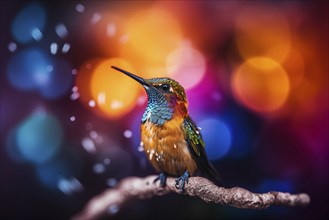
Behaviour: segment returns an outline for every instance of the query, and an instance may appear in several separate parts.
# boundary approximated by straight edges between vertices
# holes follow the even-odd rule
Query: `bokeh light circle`
[[[166,57],[175,49],[179,47],[182,41],[182,31],[175,17],[168,11],[158,8],[149,8],[151,9],[142,10],[131,17],[131,19],[126,23],[125,34],[129,40],[121,46],[121,57],[128,61],[144,74],[142,77],[149,78],[161,76],[165,76]]]
[[[279,109],[284,103],[288,97],[290,90],[290,83],[286,72],[279,63],[269,58],[263,57],[255,57],[244,62],[236,71],[233,75],[231,83],[234,94],[242,103],[251,109],[260,112],[272,112]]]
[[[7,137],[6,142],[6,152],[12,161],[19,163],[23,163],[27,161],[23,155],[18,147],[17,142],[17,128],[15,128],[11,130]]]
[[[56,187],[59,180],[64,177],[70,177],[70,164],[66,161],[65,161],[57,159],[56,160],[52,160],[48,162],[36,167],[36,172],[39,179],[43,184],[51,188],[52,188]]]
[[[12,33],[13,37],[19,42],[22,43],[27,43],[33,40],[33,32],[36,30],[43,30],[44,27],[46,22],[46,13],[43,7],[38,4],[34,3],[29,5],[24,8],[18,13],[13,21],[11,28]]]
[[[38,164],[44,163],[53,157],[58,151],[61,145],[63,137],[63,132],[61,126],[59,122],[55,117],[50,114],[43,112],[36,112],[20,124],[17,131],[17,144],[18,148],[23,156],[29,161]]]
[[[197,50],[189,46],[183,46],[170,53],[167,59],[167,72],[169,76],[173,78],[181,84],[185,89],[189,89],[196,85],[201,81],[205,74],[206,63],[203,55]]]
[[[290,31],[288,21],[281,12],[273,8],[253,7],[246,9],[239,14],[236,20],[236,44],[242,56],[246,59],[256,56],[265,56],[271,58],[280,62],[284,60],[288,53],[290,48]]]
[[[216,118],[206,118],[198,124],[202,129],[201,131],[205,144],[206,144],[205,148],[207,156],[209,160],[216,160],[224,157],[229,151],[231,147],[232,139],[231,131],[230,130],[228,126],[222,121]]]
[[[93,99],[96,103],[96,107],[106,116],[110,118],[117,118],[122,116],[128,113],[136,104],[137,98],[139,93],[143,87],[139,83],[127,76],[110,67],[115,66],[119,67],[128,71],[134,72],[133,68],[129,63],[122,59],[116,58],[101,61],[95,68],[91,78],[90,87],[91,95]]]
[[[272,179],[266,179],[262,181],[257,188],[258,188],[258,191],[264,193],[270,191],[274,191],[289,192],[293,192],[295,187],[291,180],[279,179],[280,180]]]
[[[53,59],[52,64],[47,66],[45,71],[43,72],[39,78],[38,85],[37,85],[41,93],[45,98],[52,99],[60,97],[67,93],[71,87],[73,82],[73,76],[71,73],[72,68],[68,62],[66,60],[62,59]]]
[[[46,54],[40,49],[36,48],[30,48],[21,51],[14,55],[10,60],[8,64],[7,71],[7,76],[9,81],[11,85],[18,89],[25,90],[30,90],[35,88],[37,84],[43,83],[47,81],[49,76],[49,72],[47,70],[47,66],[49,66],[50,62],[47,58]]]
[[[100,58],[95,58],[87,61],[82,64],[79,68],[76,75],[75,81],[76,89],[78,91],[73,91],[73,93],[79,94],[80,101],[87,106],[89,106],[89,102],[93,99],[91,93],[90,88],[91,78],[95,69],[98,65],[100,63],[106,59]]]
[[[37,48],[29,48],[19,52],[12,57],[9,62],[7,68],[7,76],[9,81],[11,85],[18,89],[23,90],[38,90],[42,96],[48,99],[52,99],[57,98],[65,94],[69,90],[71,86],[73,81],[73,77],[71,73],[71,66],[66,60],[58,58],[49,58],[45,52],[41,49]]]

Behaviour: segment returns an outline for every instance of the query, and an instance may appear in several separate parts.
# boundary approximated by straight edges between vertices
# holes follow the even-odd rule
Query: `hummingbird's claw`
[[[176,182],[175,186],[178,190],[179,189],[180,192],[183,193],[185,192],[185,183],[188,184],[189,172],[187,171],[186,170],[182,176],[177,178],[175,181]]]
[[[159,179],[160,181],[160,186],[162,187],[166,186],[166,181],[167,177],[166,173],[162,172],[163,173],[160,173],[158,177],[154,180],[154,183],[158,181]]]

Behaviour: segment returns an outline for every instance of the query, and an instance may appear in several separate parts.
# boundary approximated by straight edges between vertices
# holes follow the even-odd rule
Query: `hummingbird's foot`
[[[185,184],[185,183],[188,184],[189,172],[187,171],[186,170],[182,176],[177,178],[175,181],[176,182],[175,187],[180,190],[181,193],[184,193],[185,189],[184,190]]]
[[[154,183],[158,181],[159,179],[160,181],[160,186],[162,187],[166,186],[166,184],[167,174],[163,172],[161,173],[160,173],[158,177],[154,180]]]

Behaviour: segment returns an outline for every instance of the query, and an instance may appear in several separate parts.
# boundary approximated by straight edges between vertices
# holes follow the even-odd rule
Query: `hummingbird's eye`
[[[162,90],[166,92],[170,90],[170,86],[167,84],[162,84],[161,86]]]

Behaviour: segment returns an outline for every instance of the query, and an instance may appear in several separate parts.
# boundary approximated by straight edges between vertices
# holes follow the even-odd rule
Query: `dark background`
[[[233,219],[326,219],[328,215],[328,47],[328,3],[324,1],[254,1],[246,3],[242,1],[139,2],[125,1],[83,1],[57,2],[1,1],[1,8],[1,179],[1,219],[68,219],[81,210],[88,200],[127,176],[145,176],[155,173],[148,163],[143,153],[138,150],[139,140],[139,123],[145,107],[145,93],[133,82],[110,71],[107,75],[97,68],[104,62],[124,67],[143,77],[153,77],[167,74],[165,57],[181,39],[193,58],[181,61],[181,70],[174,75],[166,75],[177,79],[186,87],[190,105],[190,112],[197,124],[201,126],[206,145],[207,154],[220,173],[226,187],[240,186],[254,192],[281,191],[293,193],[307,192],[311,197],[311,204],[305,207],[271,207],[265,210],[244,210],[204,202],[197,198],[173,194],[145,200],[132,201],[113,215],[113,219],[136,218],[150,218]],[[233,80],[240,73],[249,69],[240,69],[244,62],[252,57],[266,57],[281,66],[281,78],[269,78],[266,85],[262,84],[268,75],[262,73],[262,69],[255,75],[251,70],[249,76],[257,92],[255,96],[249,96],[244,87],[247,78],[242,78],[242,84],[234,85]],[[93,94],[107,79],[109,84],[106,94],[119,105],[123,104],[122,110],[90,105]],[[136,13],[153,8],[159,8],[173,17],[161,15],[164,21],[152,14],[146,19]],[[68,31],[56,33],[57,24],[63,24]],[[52,43],[57,43],[58,51],[53,55],[50,49]],[[65,43],[70,45],[68,52],[60,52]],[[29,32],[34,26],[38,28],[33,38]],[[74,99],[75,87],[79,90],[80,98]],[[91,84],[93,74],[98,76],[96,84]],[[129,65],[113,59],[124,59]],[[38,30],[43,34],[38,39]],[[288,81],[288,90],[283,89]],[[123,94],[119,99],[115,94]],[[43,69],[38,73],[40,64]]]

